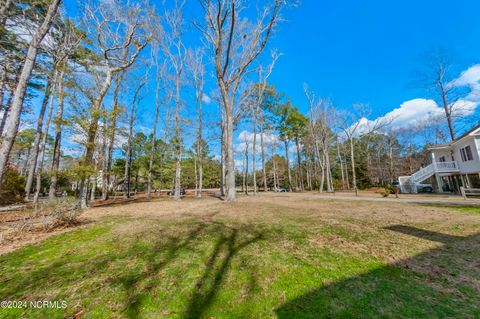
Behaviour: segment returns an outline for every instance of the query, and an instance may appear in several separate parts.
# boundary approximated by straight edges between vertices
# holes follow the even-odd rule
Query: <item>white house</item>
[[[417,184],[429,180],[436,192],[459,192],[461,186],[469,188],[480,188],[480,124],[454,141],[446,144],[432,146],[428,149],[431,161],[429,165],[421,169],[410,176],[403,176],[399,178],[399,182],[402,192],[409,193],[417,193]]]

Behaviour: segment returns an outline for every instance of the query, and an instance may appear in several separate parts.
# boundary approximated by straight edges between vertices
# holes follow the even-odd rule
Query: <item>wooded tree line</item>
[[[120,191],[128,198],[134,193],[146,191],[148,199],[160,188],[172,189],[176,199],[180,199],[182,187],[193,188],[200,197],[204,188],[218,188],[225,200],[234,200],[238,186],[253,193],[284,188],[294,191],[353,189],[389,183],[399,175],[413,172],[422,162],[420,143],[407,137],[413,132],[392,129],[392,118],[372,122],[366,121],[368,105],[358,105],[347,111],[339,108],[329,99],[321,98],[305,85],[304,113],[286,96],[268,82],[281,55],[267,44],[282,22],[282,12],[292,6],[288,1],[267,0],[251,8],[242,0],[197,1],[201,15],[186,19],[185,0],[157,6],[143,0],[78,1],[78,13],[69,15],[60,0],[6,0],[0,6],[0,89],[1,122],[0,175],[3,193],[19,195],[36,203],[43,194],[52,199],[65,192],[74,192],[83,208],[94,198],[108,199],[113,192]],[[446,61],[428,68],[429,89],[434,89],[442,104],[450,137],[454,139],[454,110],[460,94],[448,85]],[[445,132],[445,128],[437,129],[432,121],[418,127],[417,133],[434,130]],[[246,132],[235,141],[235,135],[242,127]],[[191,41],[192,36],[199,36],[201,41]]]

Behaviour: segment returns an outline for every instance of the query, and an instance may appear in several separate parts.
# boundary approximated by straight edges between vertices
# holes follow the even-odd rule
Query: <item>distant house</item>
[[[461,187],[480,188],[480,124],[454,141],[449,143],[433,146],[428,149],[430,160],[430,164],[416,172],[410,176],[400,176],[399,182],[402,192],[407,193],[416,193],[418,188],[417,185],[428,180],[431,182],[435,191],[440,193],[449,192],[459,192]]]

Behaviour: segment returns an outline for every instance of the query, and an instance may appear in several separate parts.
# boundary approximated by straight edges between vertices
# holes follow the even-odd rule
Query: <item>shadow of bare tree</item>
[[[404,225],[393,225],[386,229],[407,235],[441,243],[442,246],[390,265],[383,266],[366,273],[320,287],[291,300],[276,309],[277,316],[282,319],[291,318],[375,318],[396,316],[406,318],[437,318],[441,317],[476,318],[480,317],[480,303],[477,298],[480,293],[480,260],[477,255],[480,250],[480,233],[464,237],[435,232]]]
[[[264,238],[262,233],[251,230],[251,226],[247,226],[240,228],[232,228],[220,223],[216,223],[218,227],[219,235],[212,252],[206,263],[204,272],[200,279],[196,282],[189,304],[183,317],[186,318],[199,318],[208,307],[221,288],[222,282],[230,264],[235,255],[242,249]],[[248,236],[242,239],[239,234]]]

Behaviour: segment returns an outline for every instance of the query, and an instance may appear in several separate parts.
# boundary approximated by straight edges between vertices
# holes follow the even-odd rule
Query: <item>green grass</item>
[[[461,206],[457,207],[453,207],[453,209],[463,212],[468,213],[473,213],[480,214],[480,207],[472,207],[464,206]]]
[[[260,214],[241,222],[231,215],[192,216],[181,219],[149,217],[109,217],[79,230],[52,237],[38,244],[30,245],[0,257],[0,300],[66,300],[69,306],[65,309],[0,309],[0,318],[59,318],[70,317],[83,310],[83,318],[314,318],[392,317],[401,318],[480,318],[479,292],[473,284],[450,277],[464,272],[473,276],[477,274],[468,261],[474,261],[475,251],[467,247],[478,247],[479,235],[462,238],[446,237],[444,245],[410,257],[409,262],[421,265],[440,265],[442,273],[424,271],[407,267],[400,263],[388,264],[383,257],[371,253],[377,240],[394,240],[387,234],[398,235],[394,231],[377,228],[373,225],[354,230],[345,224],[321,222],[312,212],[295,215],[294,210],[268,204],[265,209],[275,210],[277,218],[264,220]],[[414,227],[399,229],[413,234]],[[442,240],[441,234],[429,239]],[[415,234],[428,237],[430,233],[420,233]],[[361,244],[369,249],[358,249]]]

